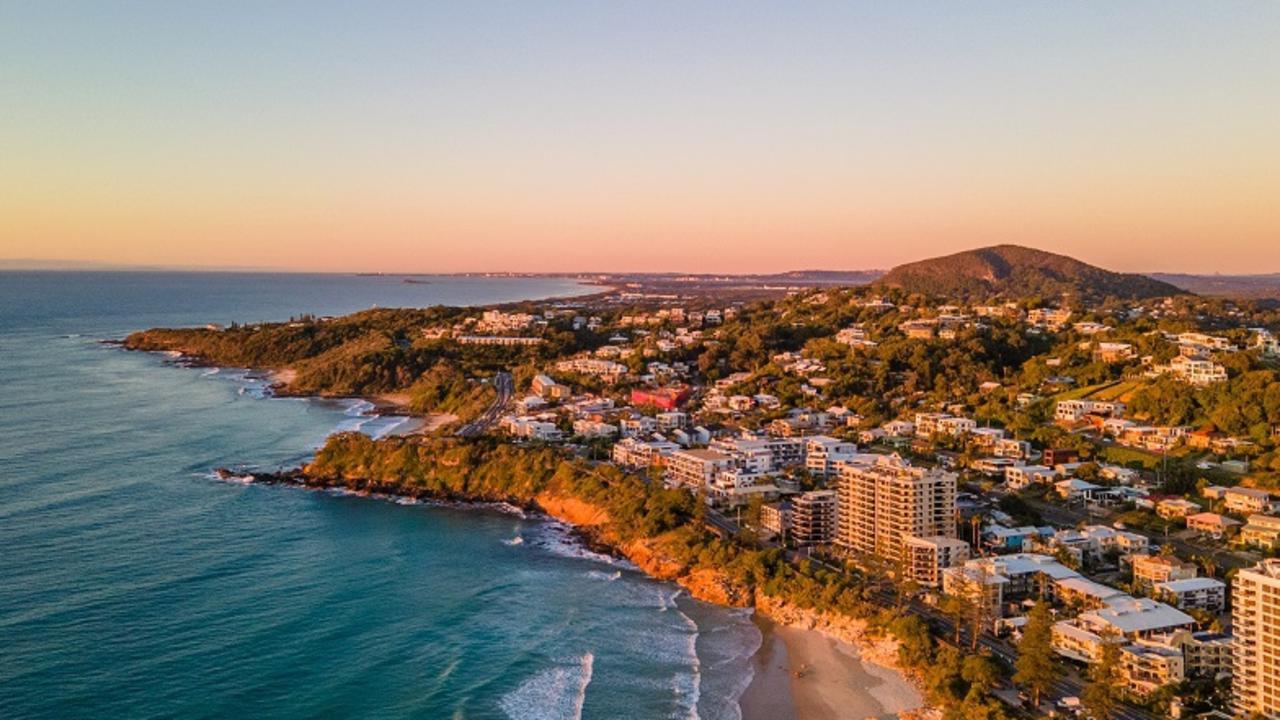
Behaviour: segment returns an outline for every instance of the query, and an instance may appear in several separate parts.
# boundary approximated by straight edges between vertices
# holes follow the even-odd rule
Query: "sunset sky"
[[[997,242],[1024,243],[1121,270],[1280,272],[1280,2],[737,3],[584,2],[75,2],[0,0],[0,257],[156,265],[408,272],[637,270],[738,271],[871,268]]]

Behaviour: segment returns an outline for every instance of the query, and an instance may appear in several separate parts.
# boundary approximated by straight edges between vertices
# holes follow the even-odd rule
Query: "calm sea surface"
[[[429,278],[428,284],[405,284],[400,277],[169,273],[0,273],[0,718],[341,718],[734,718],[759,634],[744,614],[699,604],[627,567],[582,550],[555,524],[490,510],[462,510],[216,481],[209,470],[221,465],[281,466],[303,461],[333,430],[357,428],[374,435],[393,431],[394,419],[364,417],[353,404],[264,398],[261,385],[238,370],[178,369],[157,356],[125,352],[99,343],[146,327],[286,319],[300,313],[339,314],[370,307],[488,303],[582,292],[564,280]]]

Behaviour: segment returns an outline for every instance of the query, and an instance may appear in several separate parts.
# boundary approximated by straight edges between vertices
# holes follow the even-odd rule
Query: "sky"
[[[85,2],[0,0],[0,260],[20,258],[143,265],[391,272],[598,271],[764,272],[797,269],[867,269],[1006,241],[1034,246],[1123,271],[1278,272],[1280,261],[1280,2],[731,2],[460,0],[456,2]]]

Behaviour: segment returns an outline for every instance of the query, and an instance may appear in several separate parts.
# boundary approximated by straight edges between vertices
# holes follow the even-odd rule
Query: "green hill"
[[[1138,299],[1187,294],[1176,286],[1143,275],[1111,272],[1066,256],[1015,245],[998,245],[905,264],[894,268],[881,278],[878,284],[928,295],[972,299],[1070,296],[1095,300],[1110,297],[1129,299]]]

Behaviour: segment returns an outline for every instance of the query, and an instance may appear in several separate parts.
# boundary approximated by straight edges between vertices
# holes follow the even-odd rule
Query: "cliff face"
[[[745,607],[750,605],[751,598],[748,590],[734,582],[722,571],[705,567],[688,567],[662,548],[663,537],[647,538],[622,542],[610,531],[608,514],[605,509],[580,499],[544,492],[535,497],[537,505],[549,515],[579,528],[591,539],[609,547],[628,559],[648,575],[657,579],[677,583],[693,597],[706,602],[735,607]]]
[[[549,515],[569,524],[584,528],[596,527],[607,524],[610,517],[604,508],[588,503],[576,498],[551,493],[543,491],[534,498],[538,506]]]
[[[785,601],[773,598],[757,590],[753,600],[756,611],[782,625],[814,630],[848,643],[858,648],[860,658],[867,662],[901,671],[898,659],[899,642],[889,634],[874,636],[868,631],[867,621],[844,615],[801,608]]]

